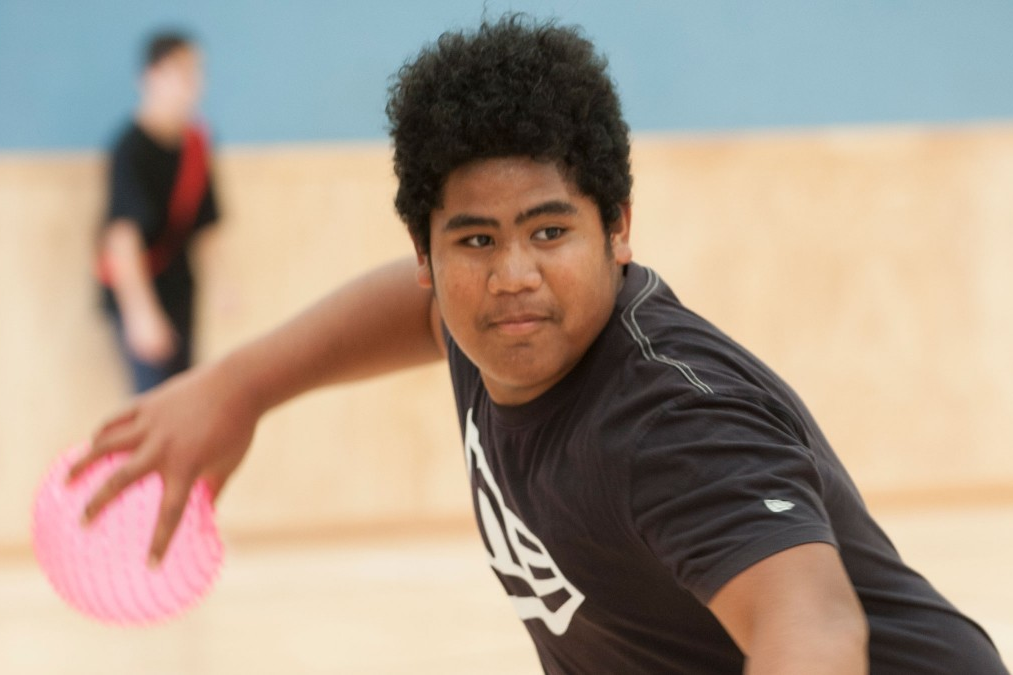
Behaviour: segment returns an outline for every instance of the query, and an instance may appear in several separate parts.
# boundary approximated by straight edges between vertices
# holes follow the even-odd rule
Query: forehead
[[[505,157],[479,160],[463,165],[448,174],[443,187],[441,205],[437,210],[449,211],[464,208],[496,209],[501,208],[521,208],[528,202],[550,199],[576,201],[589,198],[580,192],[575,183],[562,171],[556,163],[539,161],[524,157]]]
[[[201,55],[199,50],[195,47],[191,45],[181,45],[167,53],[154,63],[147,68],[150,70],[173,69],[183,68],[194,69],[201,67]]]

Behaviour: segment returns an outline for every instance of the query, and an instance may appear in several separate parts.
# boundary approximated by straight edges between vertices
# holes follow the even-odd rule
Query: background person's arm
[[[405,259],[378,269],[343,286],[286,324],[238,349],[217,362],[188,371],[134,401],[97,431],[90,453],[72,468],[71,479],[100,456],[122,450],[133,454],[93,496],[84,514],[90,520],[127,485],[155,470],[163,476],[164,494],[150,550],[152,562],[160,560],[180,519],[193,481],[203,476],[216,495],[245,455],[258,420],[270,408],[313,388],[332,383],[361,379],[436,360],[442,355],[442,339],[437,332],[439,324],[432,292],[418,285],[415,259]]]
[[[721,588],[708,605],[746,656],[745,672],[750,674],[805,675],[852,675],[868,673],[868,627],[866,617],[836,549],[827,543],[810,543],[787,549],[763,560],[737,575]]]
[[[177,337],[174,329],[159,301],[147,268],[144,242],[138,226],[132,220],[120,218],[110,223],[103,233],[101,256],[110,276],[109,283],[122,318],[127,348],[140,360],[154,364],[166,362],[177,350]]]

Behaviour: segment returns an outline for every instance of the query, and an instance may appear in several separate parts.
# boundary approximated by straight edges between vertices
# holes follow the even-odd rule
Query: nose
[[[540,286],[542,279],[541,271],[533,255],[522,246],[515,243],[503,247],[494,254],[488,281],[488,286],[491,293],[496,294],[506,293],[510,294],[536,290]]]

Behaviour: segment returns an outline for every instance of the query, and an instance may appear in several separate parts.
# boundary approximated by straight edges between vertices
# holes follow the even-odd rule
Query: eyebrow
[[[571,203],[559,200],[551,200],[538,205],[518,215],[515,219],[515,224],[518,225],[529,219],[544,215],[567,215],[577,213],[577,208]]]
[[[577,213],[578,209],[571,203],[560,200],[551,200],[535,206],[519,214],[514,221],[515,226],[536,217],[546,215],[567,215]],[[493,218],[468,214],[458,214],[449,219],[443,229],[449,231],[475,226],[484,226],[499,227],[499,221]]]

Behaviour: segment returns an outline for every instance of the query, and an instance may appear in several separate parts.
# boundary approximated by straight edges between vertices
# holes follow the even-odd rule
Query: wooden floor
[[[91,622],[66,608],[50,589],[29,557],[0,559],[0,673],[7,675],[229,674],[254,675],[349,673],[368,675],[404,674],[457,674],[514,675],[540,672],[525,633],[484,562],[484,553],[474,533],[446,534],[272,547],[230,544],[222,577],[207,601],[184,617],[161,627],[141,629],[111,628]],[[1013,504],[984,507],[892,508],[877,515],[903,555],[961,608],[986,627],[1009,663],[1013,661]]]

